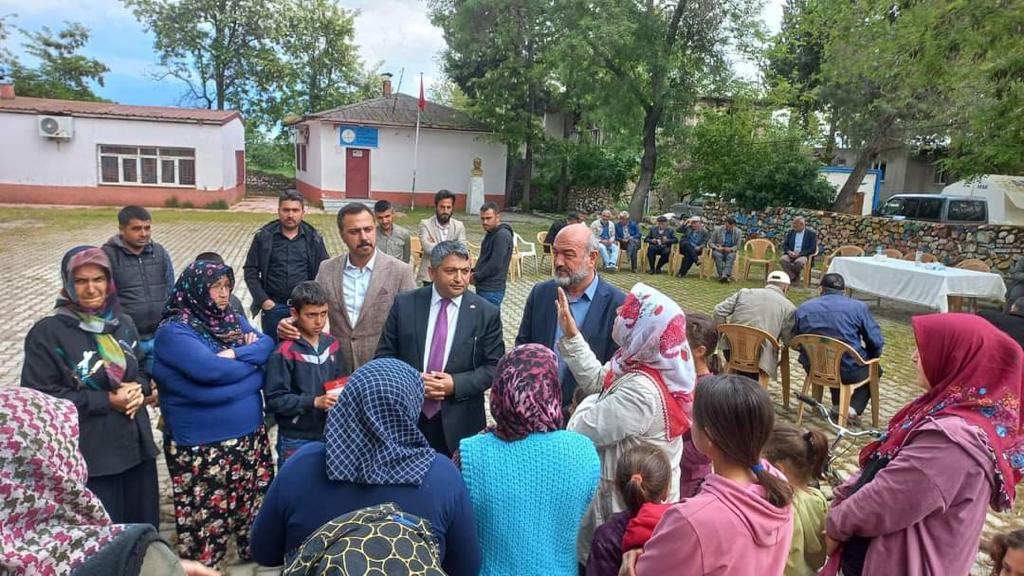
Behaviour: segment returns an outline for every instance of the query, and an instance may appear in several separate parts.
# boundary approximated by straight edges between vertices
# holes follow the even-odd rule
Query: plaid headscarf
[[[420,373],[401,360],[384,358],[374,360],[362,366],[352,374],[339,396],[336,404],[328,413],[324,434],[328,477],[332,480],[379,485],[420,484],[437,455],[417,426],[424,396],[424,385]]]
[[[561,428],[563,419],[561,386],[559,382],[557,358],[552,350],[539,344],[525,344],[512,349],[497,363],[496,376],[490,392],[490,410],[497,424],[489,430],[504,441],[513,441],[526,437],[529,433],[554,431]]]
[[[71,573],[122,532],[124,527],[112,524],[101,502],[86,486],[88,475],[85,462],[78,448],[79,431],[77,410],[71,402],[55,398],[27,388],[0,387],[0,515],[3,525],[0,535],[0,574],[59,575]]]
[[[894,459],[912,432],[930,417],[958,416],[981,429],[987,437],[996,479],[990,504],[995,511],[1011,509],[1024,464],[1024,419],[1019,408],[1024,376],[1024,352],[1018,344],[981,317],[968,314],[934,314],[913,317],[912,324],[917,342],[921,366],[930,384],[929,390],[904,407],[891,419],[886,432],[881,439],[866,446],[860,453],[860,466],[877,468]]]
[[[79,328],[86,332],[93,334],[111,389],[117,389],[123,379],[127,363],[124,351],[114,335],[119,327],[117,315],[120,310],[109,259],[102,249],[90,246],[78,246],[65,253],[61,265],[62,289],[55,305],[57,313],[77,319]],[[86,265],[97,265],[105,271],[108,283],[106,297],[102,308],[96,309],[85,308],[78,301],[74,276],[75,270]],[[97,385],[90,379],[84,379],[84,383],[91,388],[98,389]]]
[[[205,340],[222,349],[244,343],[244,337],[238,317],[229,305],[226,309],[219,308],[210,295],[210,287],[226,274],[233,289],[235,282],[232,268],[224,264],[197,260],[184,269],[175,284],[173,292],[164,308],[161,325],[173,322],[180,322],[188,325]]]

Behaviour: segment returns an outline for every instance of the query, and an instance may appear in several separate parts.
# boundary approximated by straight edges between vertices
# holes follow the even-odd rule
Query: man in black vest
[[[263,332],[277,341],[277,326],[281,319],[291,316],[288,300],[293,289],[301,282],[315,280],[321,263],[329,258],[323,237],[314,227],[303,221],[305,213],[303,196],[290,189],[280,195],[278,205],[278,219],[270,222],[256,232],[243,266],[245,282],[252,296],[251,310],[253,315],[262,311],[261,324]]]
[[[111,262],[117,294],[123,310],[134,321],[140,337],[140,347],[144,352],[147,371],[152,367],[152,346],[154,334],[161,319],[162,310],[174,285],[175,279],[172,263],[168,253],[161,245],[152,241],[152,217],[145,208],[138,206],[126,206],[118,214],[119,233],[113,236],[104,244],[103,249]]]

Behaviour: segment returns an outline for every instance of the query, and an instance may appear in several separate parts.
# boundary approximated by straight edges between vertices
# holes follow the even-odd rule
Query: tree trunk
[[[833,205],[833,212],[848,212],[852,210],[854,195],[859,189],[867,170],[886,140],[895,120],[895,115],[889,114],[879,119],[871,137],[865,144],[858,156],[853,171],[841,189]]]
[[[639,177],[635,187],[629,207],[629,211],[632,218],[638,221],[643,217],[644,204],[651,186],[655,172],[657,159],[656,138],[656,132],[662,108],[655,106],[646,111],[644,120],[643,137],[643,155],[641,161],[641,168]]]
[[[531,195],[531,186],[533,163],[533,152],[534,146],[532,137],[528,136],[526,140],[524,164],[523,171],[522,196],[520,204],[522,209],[527,212],[530,209]]]

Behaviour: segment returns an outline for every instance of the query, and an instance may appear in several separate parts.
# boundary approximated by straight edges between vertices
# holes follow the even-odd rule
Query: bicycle
[[[836,433],[836,437],[829,446],[828,458],[826,462],[824,474],[829,484],[833,489],[841,485],[845,480],[835,464],[837,460],[846,454],[854,445],[855,439],[871,435],[875,440],[884,434],[885,430],[867,429],[855,432],[839,424],[833,420],[830,410],[821,403],[796,391],[795,396],[800,401],[815,409]],[[846,445],[839,449],[841,444]]]

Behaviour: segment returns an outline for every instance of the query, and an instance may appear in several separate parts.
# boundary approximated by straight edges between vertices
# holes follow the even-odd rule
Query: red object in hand
[[[325,382],[324,387],[325,392],[329,394],[336,395],[340,394],[341,390],[346,386],[349,378],[348,376],[343,376],[343,377]]]

